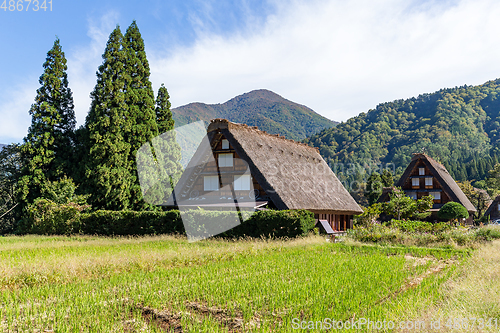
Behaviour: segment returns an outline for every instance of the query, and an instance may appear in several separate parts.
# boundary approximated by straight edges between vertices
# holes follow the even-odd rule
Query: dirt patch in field
[[[231,310],[215,307],[210,307],[205,304],[196,302],[187,302],[186,305],[187,312],[174,312],[168,309],[159,310],[140,304],[136,304],[135,308],[141,311],[142,318],[149,326],[153,325],[169,332],[181,333],[186,331],[182,326],[181,321],[182,317],[190,317],[191,320],[201,323],[204,317],[212,317],[222,326],[226,328],[229,333],[238,333],[255,329],[260,327],[261,320],[255,316],[251,321],[245,322],[242,312],[235,310]],[[124,323],[124,332],[131,332],[135,331],[133,324],[132,326],[129,320]]]
[[[136,304],[135,308],[141,311],[142,319],[150,326],[154,325],[166,331],[178,333],[182,333],[183,331],[181,323],[181,313],[175,313],[169,310],[159,310],[140,304]],[[124,324],[124,332],[135,332],[134,323],[130,321],[126,321]]]
[[[211,316],[215,319],[221,324],[227,328],[230,333],[236,333],[245,331],[251,329],[260,328],[260,320],[257,318],[253,318],[250,322],[245,323],[243,315],[240,311],[224,309],[215,307],[208,307],[207,305],[195,302],[186,303],[186,307],[194,312],[203,316]]]
[[[237,311],[230,313],[227,309],[223,309],[215,307],[209,307],[203,304],[193,302],[185,304],[187,308],[203,316],[211,316],[217,320],[221,324],[227,327],[230,333],[237,332],[242,332],[244,323],[242,313]]]

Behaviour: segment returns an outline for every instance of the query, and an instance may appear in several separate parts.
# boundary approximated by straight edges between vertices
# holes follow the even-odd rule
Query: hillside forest
[[[337,175],[352,192],[363,192],[369,177],[372,173],[382,174],[384,170],[391,171],[395,181],[399,178],[415,153],[424,153],[442,163],[457,182],[464,182],[477,188],[488,189],[491,196],[498,193],[497,179],[500,169],[495,166],[500,160],[500,78],[478,86],[465,86],[446,89],[412,98],[379,104],[376,108],[345,121],[332,128],[325,129],[303,141],[318,148],[321,154]]]

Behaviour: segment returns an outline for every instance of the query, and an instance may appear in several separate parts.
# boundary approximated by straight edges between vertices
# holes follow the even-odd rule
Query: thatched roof
[[[248,163],[251,173],[278,209],[307,209],[317,213],[358,214],[363,213],[361,209],[320,155],[316,148],[276,135],[272,135],[260,130],[256,127],[231,122],[225,119],[213,119],[207,130],[207,135],[212,147],[224,136],[241,159]],[[184,173],[178,185],[183,183],[182,178],[187,178],[191,176]],[[199,154],[203,154],[198,150],[195,155]]]
[[[470,212],[476,212],[476,209],[463,192],[443,165],[425,154],[421,153],[415,153],[411,161],[400,179],[396,185],[398,187],[402,187],[414,168],[418,161],[422,161],[429,169],[452,201],[460,203]]]

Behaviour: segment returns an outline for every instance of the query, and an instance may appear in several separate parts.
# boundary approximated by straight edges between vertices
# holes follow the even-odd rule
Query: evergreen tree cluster
[[[59,186],[57,182],[72,184],[74,180],[80,198],[88,198],[88,202],[95,209],[124,210],[148,210],[154,208],[143,200],[136,163],[136,152],[146,143],[150,143],[161,134],[175,129],[170,109],[169,94],[163,83],[159,90],[156,102],[150,79],[150,70],[142,38],[135,20],[123,35],[118,25],[111,33],[103,55],[103,62],[98,68],[96,85],[91,94],[92,103],[84,125],[77,130],[73,99],[67,76],[67,62],[59,40],[55,41],[43,66],[44,71],[39,80],[40,85],[35,100],[29,112],[32,117],[32,123],[22,145],[4,150],[4,154],[13,151],[11,155],[4,158],[2,162],[16,160],[15,166],[7,163],[10,169],[16,169],[16,181],[12,184],[12,173],[2,175],[6,187],[17,196],[18,216],[25,214],[29,205],[51,193],[52,197],[63,197],[66,186]],[[175,140],[175,135],[170,135],[171,142],[162,142],[162,153],[171,159],[168,172],[172,175],[179,175],[182,168],[180,164],[180,149]]]

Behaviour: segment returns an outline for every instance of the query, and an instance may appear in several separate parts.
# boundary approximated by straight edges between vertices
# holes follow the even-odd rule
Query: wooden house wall
[[[345,231],[348,229],[352,228],[353,215],[338,214],[334,214],[330,213],[331,214],[315,214],[315,219],[320,220],[327,220],[334,231]]]

